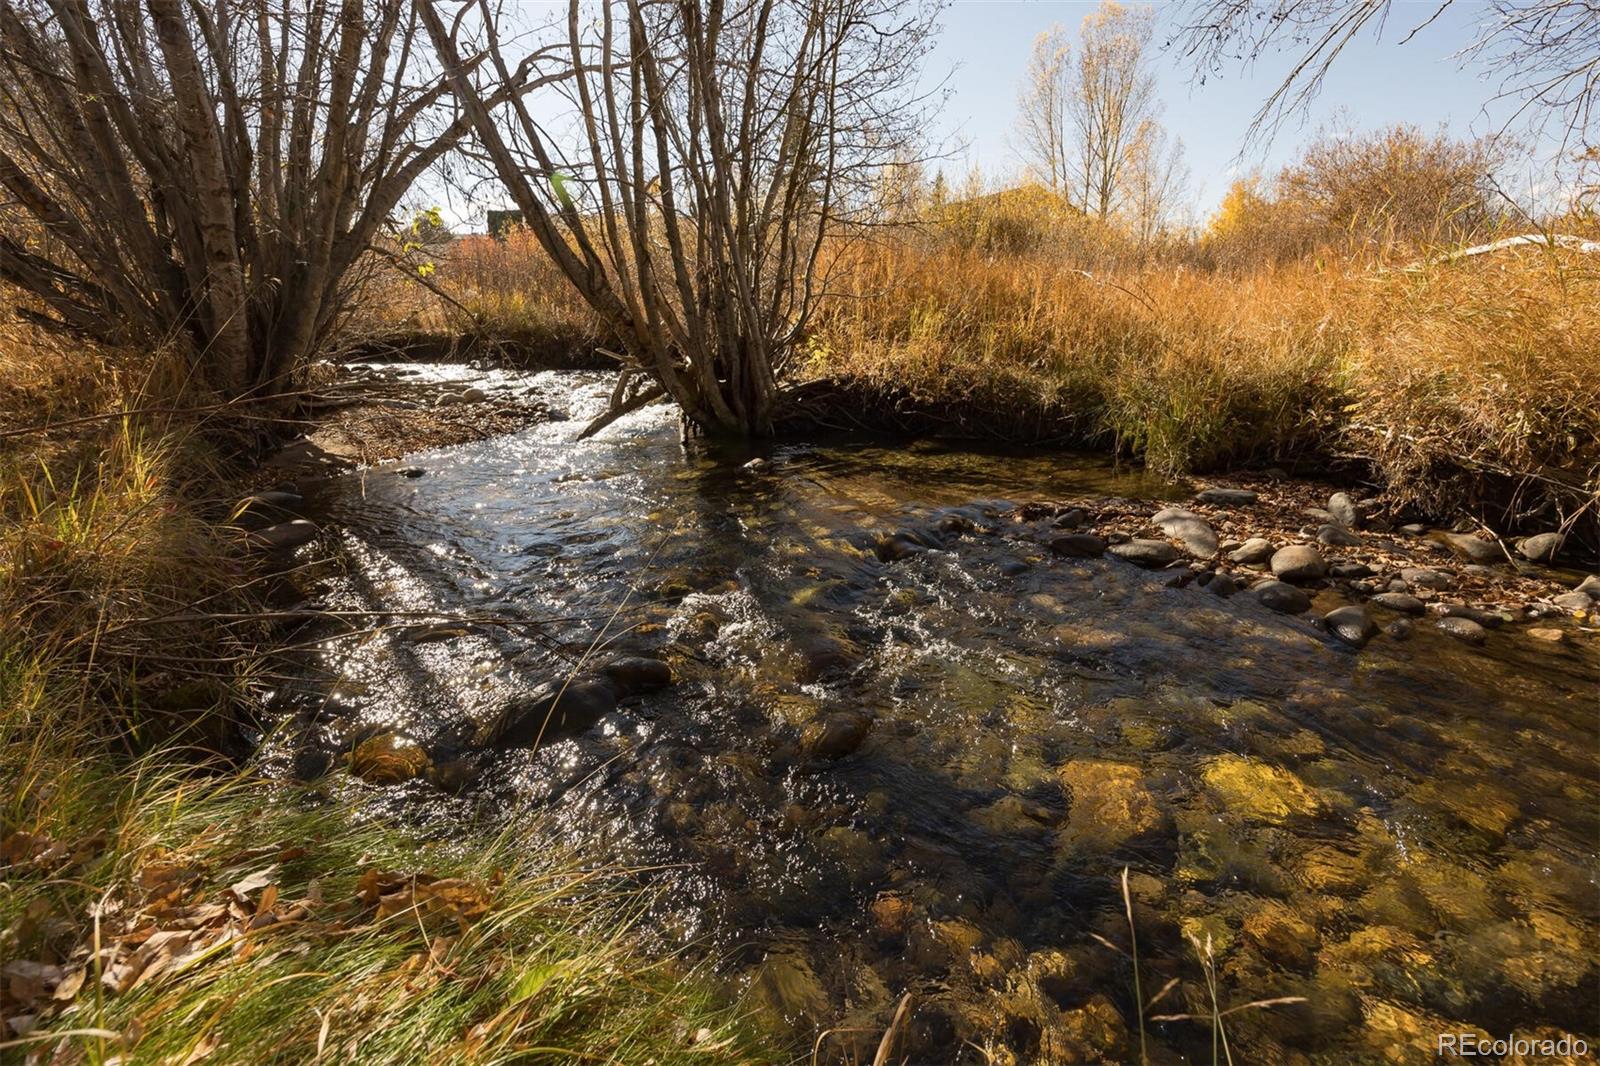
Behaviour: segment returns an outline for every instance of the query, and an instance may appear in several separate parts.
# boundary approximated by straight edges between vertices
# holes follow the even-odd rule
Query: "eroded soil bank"
[[[897,1051],[916,1060],[1123,1061],[1137,1054],[1139,1024],[1120,875],[1128,867],[1144,998],[1178,981],[1145,1015],[1210,1014],[1204,963],[1193,945],[1210,940],[1222,1007],[1284,997],[1297,1000],[1229,1017],[1230,1041],[1242,1061],[1433,1060],[1435,1031],[1592,1033],[1600,914],[1594,896],[1600,654],[1584,572],[1523,559],[1516,546],[1410,523],[1355,492],[1262,474],[1180,486],[1069,454],[820,438],[738,453],[682,446],[670,411],[646,408],[581,443],[577,429],[602,406],[610,384],[596,373],[481,371],[395,364],[371,370],[434,419],[513,407],[522,427],[483,440],[405,452],[405,458],[299,480],[306,513],[324,529],[315,548],[341,563],[315,590],[318,606],[364,619],[355,633],[330,620],[280,696],[272,762],[283,774],[322,775],[382,816],[432,821],[442,834],[553,817],[570,837],[657,887],[651,925],[664,943],[710,953],[731,985],[802,1046],[829,1027],[824,1056],[869,1058],[904,992],[916,999]],[[1152,1061],[1211,1061],[1208,1023],[1145,1021]]]

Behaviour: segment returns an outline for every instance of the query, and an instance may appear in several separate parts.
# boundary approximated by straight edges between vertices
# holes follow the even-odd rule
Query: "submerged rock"
[[[928,546],[912,533],[905,531],[897,531],[879,540],[875,547],[875,552],[879,560],[885,562],[897,561],[926,551]]]
[[[1112,544],[1108,550],[1112,554],[1129,562],[1148,568],[1158,568],[1163,567],[1177,560],[1179,556],[1178,550],[1166,541],[1147,539],[1133,539],[1124,544]]]
[[[1498,628],[1510,620],[1509,616],[1499,613],[1458,603],[1437,604],[1436,608],[1442,616],[1468,619],[1488,628]]]
[[[314,540],[319,531],[315,524],[302,518],[273,525],[250,534],[248,540],[251,546],[259,550],[270,551],[287,551],[307,544]]]
[[[1364,647],[1378,632],[1378,628],[1364,610],[1356,606],[1344,606],[1333,610],[1324,615],[1322,622],[1329,633],[1341,641],[1357,648]]]
[[[629,656],[616,659],[601,668],[600,673],[614,683],[620,690],[619,694],[625,696],[658,689],[672,684],[674,679],[670,666],[661,660],[643,656]]]
[[[368,738],[354,748],[349,759],[351,773],[369,783],[380,785],[398,784],[425,774],[430,769],[431,761],[425,750],[413,740],[393,732],[385,732]]]
[[[1255,585],[1252,590],[1257,599],[1265,606],[1280,613],[1293,614],[1302,613],[1310,608],[1311,600],[1305,592],[1281,581],[1271,580]]]
[[[1274,824],[1283,824],[1295,818],[1315,815],[1327,806],[1321,797],[1290,771],[1238,755],[1223,755],[1212,759],[1201,774],[1205,786],[1226,810],[1252,820]]]
[[[1321,944],[1320,937],[1315,927],[1286,905],[1276,901],[1268,901],[1260,909],[1244,918],[1243,933],[1269,960],[1297,969],[1307,967],[1312,963]]]
[[[1293,583],[1307,583],[1319,580],[1326,576],[1327,565],[1322,555],[1314,546],[1299,544],[1281,548],[1272,555],[1270,565],[1273,574],[1281,580]]]
[[[853,711],[836,711],[824,715],[808,724],[802,731],[802,743],[810,756],[817,758],[833,760],[849,755],[861,746],[871,729],[872,719],[864,713]]]
[[[1058,775],[1070,793],[1068,822],[1060,835],[1062,844],[1084,851],[1109,851],[1135,838],[1160,830],[1167,822],[1166,816],[1137,766],[1103,760],[1083,759],[1070,761],[1058,769]]]
[[[1526,633],[1530,638],[1549,643],[1558,644],[1565,642],[1565,632],[1559,629],[1549,628],[1529,628]]]
[[[615,683],[604,677],[581,677],[570,681],[553,681],[542,684],[523,697],[511,701],[477,730],[473,738],[475,745],[482,747],[498,743],[525,746],[558,736],[580,733],[592,727],[601,718],[615,710],[620,695]]]

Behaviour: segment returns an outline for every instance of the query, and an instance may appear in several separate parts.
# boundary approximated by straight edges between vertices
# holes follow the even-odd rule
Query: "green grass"
[[[215,755],[235,716],[247,713],[271,632],[261,623],[235,621],[255,603],[263,583],[238,553],[238,534],[216,525],[232,497],[191,422],[113,419],[0,456],[0,912],[0,1060],[80,1062],[758,1062],[772,1057],[707,972],[644,950],[638,924],[648,899],[622,871],[593,869],[580,854],[540,838],[537,825],[514,838],[468,829],[445,842],[360,812],[317,788],[272,782]],[[119,376],[81,384],[73,414],[133,406]],[[25,425],[35,399],[7,395],[10,424]]]

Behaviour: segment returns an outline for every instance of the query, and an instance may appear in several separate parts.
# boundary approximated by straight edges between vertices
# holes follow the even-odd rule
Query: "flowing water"
[[[1015,532],[1003,501],[1122,496],[1181,499],[1183,490],[1091,460],[904,444],[785,443],[762,466],[682,446],[670,411],[648,408],[579,443],[584,418],[603,408],[607,385],[597,374],[488,374],[475,379],[491,392],[532,389],[572,417],[504,437],[412,457],[420,478],[378,467],[327,484],[318,503],[343,537],[348,565],[327,591],[333,607],[399,612],[461,611],[484,621],[465,629],[389,629],[327,645],[304,714],[313,742],[333,751],[364,730],[396,729],[441,752],[533,685],[571,673],[570,652],[659,655],[674,666],[674,685],[624,703],[585,732],[485,754],[460,798],[420,781],[376,791],[383,803],[452,820],[545,818],[597,855],[649,871],[656,933],[706,954],[763,1015],[808,1047],[819,1028],[849,1028],[824,1039],[821,1058],[868,1060],[902,993],[917,1003],[900,1049],[915,1061],[1134,1061],[1141,1043],[1121,872],[1126,867],[1144,1000],[1181,978],[1146,1014],[1206,1016],[1145,1025],[1149,1062],[1212,1062],[1210,971],[1221,1009],[1270,998],[1304,999],[1230,1014],[1224,1026],[1236,1062],[1434,1061],[1436,1032],[1597,1034],[1600,654],[1591,635],[1551,648],[1505,629],[1473,649],[1429,628],[1353,653],[1245,596],[1222,600],[1112,559],[1057,560]],[[837,762],[809,758],[798,737],[815,716],[842,709],[873,719],[865,744]],[[882,533],[956,513],[973,523],[941,549],[882,563],[872,549]]]

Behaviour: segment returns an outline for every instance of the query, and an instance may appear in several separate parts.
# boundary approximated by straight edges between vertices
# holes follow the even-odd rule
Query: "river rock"
[[[1056,516],[1053,522],[1054,527],[1060,529],[1079,529],[1088,523],[1087,513],[1081,508],[1071,508]]]
[[[1393,639],[1402,641],[1410,639],[1415,625],[1409,618],[1395,619],[1385,627],[1385,633]]]
[[[1256,503],[1259,495],[1251,490],[1232,488],[1213,487],[1202,490],[1194,498],[1201,503],[1224,506],[1243,506]]]
[[[392,732],[384,732],[368,738],[354,748],[349,759],[350,770],[354,775],[371,784],[384,785],[398,784],[422,775],[429,769],[430,760],[423,748],[411,739]]]
[[[1322,579],[1327,574],[1327,565],[1319,550],[1309,545],[1291,545],[1280,549],[1273,554],[1270,561],[1270,568],[1273,574],[1281,580],[1293,583],[1306,583]]]
[[[1316,814],[1326,806],[1321,797],[1292,772],[1239,755],[1228,754],[1211,759],[1201,774],[1204,784],[1225,810],[1252,820],[1272,824],[1283,824],[1294,818]]]
[[[1589,575],[1575,587],[1574,592],[1585,594],[1594,600],[1600,600],[1600,575]]]
[[[1440,619],[1436,624],[1439,629],[1465,642],[1472,644],[1482,644],[1486,638],[1486,629],[1479,623],[1467,618],[1448,616]]]
[[[606,677],[580,677],[569,681],[552,681],[541,684],[526,695],[510,701],[475,731],[474,743],[481,747],[502,742],[514,746],[528,746],[552,737],[582,733],[616,708],[619,694],[616,684]]]
[[[1123,544],[1113,544],[1108,549],[1110,553],[1129,562],[1148,568],[1161,568],[1179,559],[1178,549],[1166,541],[1134,538]]]
[[[1336,492],[1329,499],[1327,507],[1328,513],[1333,516],[1335,522],[1347,529],[1353,530],[1359,527],[1360,521],[1360,516],[1354,500],[1345,492]]]
[[[1560,533],[1548,532],[1530,536],[1517,543],[1517,551],[1526,559],[1536,562],[1551,562],[1561,548],[1564,538]]]
[[[273,525],[250,534],[249,542],[252,547],[266,551],[288,551],[311,542],[317,536],[318,528],[314,523],[303,519],[295,519],[290,521]]]
[[[1209,558],[1217,554],[1218,540],[1215,531],[1208,522],[1191,512],[1180,508],[1168,508],[1158,512],[1151,521],[1168,536],[1181,542],[1188,551],[1202,558]]]
[[[1362,542],[1360,536],[1342,524],[1334,523],[1326,523],[1319,527],[1317,534],[1318,541],[1324,545],[1348,547],[1359,546]]]
[[[1051,538],[1049,544],[1051,551],[1058,556],[1079,558],[1098,557],[1104,554],[1107,549],[1107,542],[1102,538],[1091,534],[1077,533],[1069,533]]]
[[[1426,609],[1426,605],[1420,600],[1415,597],[1403,592],[1385,592],[1372,597],[1368,602],[1390,610],[1409,615],[1422,615]]]
[[[827,993],[808,961],[802,955],[783,953],[769,955],[751,985],[751,997],[765,1009],[768,1016],[779,1019],[799,1032],[809,1032],[828,1018],[831,1014]]]
[[[1403,568],[1400,572],[1400,578],[1411,588],[1423,588],[1437,590],[1448,589],[1452,583],[1450,577],[1440,572],[1424,568]]]
[[[461,391],[460,395],[463,401],[471,403],[482,402],[487,399],[487,395],[484,389],[474,386],[469,386]]]
[[[1373,576],[1375,572],[1369,565],[1357,561],[1347,560],[1339,560],[1330,564],[1329,572],[1332,577],[1348,580],[1359,580]]]
[[[1218,573],[1205,584],[1207,591],[1217,596],[1225,598],[1230,597],[1240,590],[1240,586],[1237,580],[1227,573]]]
[[[1535,627],[1527,630],[1527,635],[1533,639],[1554,644],[1564,643],[1566,633],[1562,630],[1553,628]]]
[[[423,467],[413,466],[404,466],[396,469],[395,473],[399,476],[411,479],[422,477],[426,472]]]
[[[855,711],[836,711],[824,715],[812,721],[802,731],[802,742],[808,753],[815,758],[834,760],[850,754],[859,748],[866,738],[871,728],[872,719],[863,713]]]
[[[1281,613],[1292,614],[1302,613],[1310,608],[1312,602],[1306,592],[1280,581],[1272,580],[1255,585],[1252,590],[1260,602],[1270,609]]]
[[[1582,611],[1587,611],[1593,608],[1596,601],[1583,592],[1574,591],[1553,597],[1552,603],[1566,610],[1575,612]]]
[[[457,405],[464,402],[462,397],[459,393],[453,392],[445,392],[436,397],[434,404],[435,407],[444,407]]]
[[[1267,538],[1254,537],[1248,539],[1236,550],[1230,553],[1229,559],[1236,564],[1253,566],[1265,563],[1272,557],[1277,547]]]
[[[1505,555],[1498,541],[1484,539],[1472,534],[1444,533],[1443,538],[1446,544],[1459,555],[1475,563],[1485,564],[1505,561]]]
[[[926,551],[927,547],[920,539],[910,532],[902,530],[888,535],[879,540],[875,548],[875,552],[880,561],[887,562],[897,561]]]
[[[643,656],[627,656],[613,660],[600,669],[600,673],[614,683],[619,690],[619,694],[624,696],[657,689],[670,685],[674,679],[670,666],[661,660]]]
[[[1068,823],[1059,837],[1063,845],[1086,851],[1110,851],[1131,840],[1160,830],[1166,824],[1166,817],[1137,766],[1096,759],[1077,759],[1059,767],[1058,775],[1070,794]]]
[[[234,510],[241,520],[248,524],[257,526],[270,524],[280,517],[297,513],[303,505],[303,497],[297,493],[281,491],[266,491],[249,496],[239,501]]]
[[[1498,628],[1511,619],[1507,615],[1458,603],[1440,603],[1435,608],[1442,616],[1468,619],[1488,628]]]
[[[1320,936],[1314,926],[1285,904],[1275,901],[1267,901],[1262,907],[1244,918],[1243,933],[1269,960],[1294,968],[1303,968],[1311,964],[1320,946]]]
[[[1368,615],[1358,606],[1348,605],[1329,612],[1322,618],[1323,624],[1329,633],[1345,643],[1358,648],[1364,647],[1378,632],[1378,628]]]

